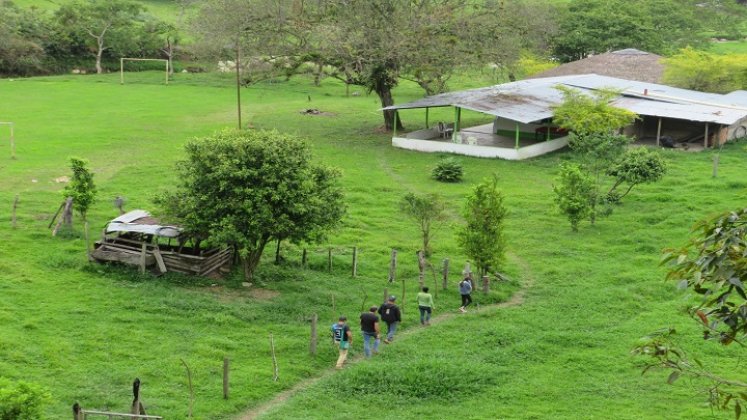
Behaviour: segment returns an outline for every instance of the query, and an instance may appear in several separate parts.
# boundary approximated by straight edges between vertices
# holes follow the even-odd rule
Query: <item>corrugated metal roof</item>
[[[167,226],[155,224],[147,223],[137,223],[141,219],[149,219],[151,214],[146,211],[142,210],[133,210],[112,220],[106,227],[106,232],[132,232],[156,235],[163,237],[175,238],[179,236],[182,229],[174,226]]]
[[[455,106],[523,123],[536,122],[553,116],[552,106],[562,102],[562,94],[554,87],[561,84],[587,91],[609,88],[620,90],[623,96],[613,101],[614,105],[645,116],[653,116],[730,125],[747,116],[747,92],[739,91],[726,95],[699,92],[651,83],[626,80],[592,74],[523,80],[484,88],[441,94],[400,105],[391,106],[383,109],[404,109],[445,106]]]

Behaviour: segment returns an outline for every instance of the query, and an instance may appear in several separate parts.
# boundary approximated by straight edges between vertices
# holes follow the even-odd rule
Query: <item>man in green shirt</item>
[[[418,293],[417,297],[417,301],[420,313],[420,320],[422,325],[430,325],[430,320],[432,311],[435,307],[432,295],[428,293],[429,289],[428,287],[423,287],[421,292]]]

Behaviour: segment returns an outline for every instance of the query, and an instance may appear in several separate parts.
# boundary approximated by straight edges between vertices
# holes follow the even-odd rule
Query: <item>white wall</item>
[[[518,149],[483,146],[414,139],[410,138],[394,137],[391,144],[395,147],[404,149],[430,153],[451,153],[468,156],[487,158],[500,158],[508,160],[522,160],[542,155],[562,148],[567,145],[567,137],[560,138],[536,144]]]

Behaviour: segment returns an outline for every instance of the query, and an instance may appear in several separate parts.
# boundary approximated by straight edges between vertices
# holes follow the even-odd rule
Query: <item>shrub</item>
[[[37,385],[21,381],[14,383],[7,379],[0,377],[0,420],[34,420],[43,418],[42,411],[42,407],[50,398],[48,392]]]
[[[578,225],[581,220],[589,216],[594,217],[594,204],[596,200],[596,191],[594,185],[594,181],[590,175],[586,174],[578,164],[569,163],[561,165],[561,170],[559,178],[555,181],[559,184],[552,187],[556,195],[555,201],[560,211],[566,215],[574,232],[578,230]]]
[[[441,159],[432,172],[432,177],[437,180],[443,182],[459,182],[462,180],[463,172],[463,167],[461,163],[452,157]]]

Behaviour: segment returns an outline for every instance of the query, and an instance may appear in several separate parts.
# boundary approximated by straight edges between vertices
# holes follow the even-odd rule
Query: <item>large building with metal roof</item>
[[[484,88],[441,94],[408,103],[384,108],[394,110],[427,109],[438,107],[455,107],[454,122],[441,122],[431,127],[402,135],[394,135],[393,144],[398,147],[422,151],[447,152],[484,157],[497,157],[515,160],[536,156],[564,147],[567,143],[564,131],[553,125],[553,107],[563,101],[562,93],[556,88],[560,84],[588,93],[601,89],[613,89],[622,93],[611,104],[635,112],[640,117],[632,126],[623,128],[625,133],[634,137],[640,142],[657,146],[661,144],[693,150],[718,145],[728,140],[747,136],[747,91],[738,91],[725,95],[699,92],[651,83],[621,79],[593,74],[523,80]],[[461,127],[461,110],[474,111],[492,116],[494,122],[475,127]]]

